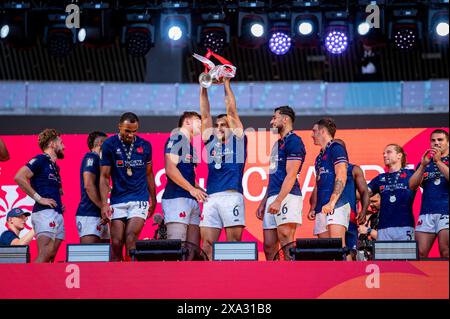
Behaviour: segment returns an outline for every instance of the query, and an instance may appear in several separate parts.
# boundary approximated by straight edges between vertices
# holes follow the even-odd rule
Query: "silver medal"
[[[434,184],[435,185],[440,185],[441,181],[441,179],[439,178],[437,179],[435,179]]]
[[[390,199],[391,204],[392,203],[396,202],[396,196],[395,195],[391,195],[389,201]]]
[[[221,168],[221,164],[219,163],[217,163],[214,165],[215,169],[220,169]]]

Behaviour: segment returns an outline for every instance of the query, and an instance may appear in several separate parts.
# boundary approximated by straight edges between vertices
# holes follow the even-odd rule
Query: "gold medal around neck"
[[[132,176],[133,174],[132,170],[129,166],[127,169],[127,174],[128,176]]]

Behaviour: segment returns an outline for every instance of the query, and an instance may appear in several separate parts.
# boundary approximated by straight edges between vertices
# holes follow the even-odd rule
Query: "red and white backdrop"
[[[420,157],[429,145],[429,134],[435,128],[412,128],[410,129],[385,129],[339,130],[336,137],[345,140],[347,145],[350,161],[361,166],[368,181],[384,170],[382,155],[383,147],[389,143],[396,143],[404,147],[408,156],[408,163],[414,166],[420,161]],[[242,240],[258,242],[258,247],[260,254],[260,261],[264,259],[262,252],[262,222],[255,217],[255,212],[268,184],[268,158],[271,146],[277,137],[268,132],[249,132],[248,158],[243,183],[246,202],[246,229]],[[6,214],[11,208],[19,207],[31,211],[34,201],[23,193],[14,182],[14,174],[34,156],[40,152],[37,143],[37,135],[1,136],[8,148],[11,159],[7,162],[0,163],[0,233],[4,231],[6,226]],[[63,202],[66,207],[65,215],[66,243],[79,243],[75,220],[75,214],[80,198],[80,178],[79,174],[81,159],[87,151],[86,141],[87,135],[75,135],[62,135],[66,147],[65,159],[59,161],[64,191]],[[313,144],[310,131],[298,131],[305,144],[307,152],[306,160],[299,178],[304,196],[303,225],[297,229],[296,237],[312,237],[313,223],[306,218],[309,207],[309,198],[314,185],[315,176],[314,169],[314,160],[319,151],[318,147]],[[162,213],[160,204],[166,181],[163,152],[164,144],[170,133],[157,133],[147,134],[143,133],[139,135],[152,143],[153,149],[153,159],[158,203],[156,213]],[[203,162],[197,169],[197,177],[199,184],[206,187],[207,167]],[[152,219],[148,219],[140,238],[152,238],[155,230]],[[421,200],[421,190],[416,195],[414,210],[416,221],[419,212]],[[58,253],[57,260],[65,260],[65,243]],[[36,246],[34,240],[31,244],[32,259],[36,258]],[[432,258],[440,255],[435,244],[431,253]],[[31,227],[31,220],[29,220],[26,228],[21,235],[25,234]],[[222,233],[221,240],[225,239]]]

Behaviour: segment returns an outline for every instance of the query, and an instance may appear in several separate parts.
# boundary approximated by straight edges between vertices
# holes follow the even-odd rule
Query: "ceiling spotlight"
[[[345,33],[341,31],[333,30],[335,31],[330,31],[327,35],[325,41],[325,46],[328,52],[332,53],[333,54],[342,54],[347,49],[348,45],[348,39]]]
[[[87,35],[86,30],[85,28],[80,28],[78,32],[78,41],[80,42],[84,42],[86,38]]]
[[[224,30],[216,29],[218,30],[204,30],[202,33],[200,41],[203,48],[208,49],[209,49],[214,52],[221,52],[223,49],[225,45],[226,41],[226,35]]]
[[[358,25],[358,34],[362,36],[367,35],[369,33],[370,29],[370,24],[367,22],[363,22]]]
[[[253,23],[250,28],[251,33],[253,36],[258,38],[263,36],[264,34],[264,26],[260,23]]]
[[[125,41],[125,44],[128,54],[133,57],[143,57],[148,53],[152,46],[152,40],[151,35],[149,31],[145,29],[135,29],[137,30],[130,29],[127,33]]]
[[[47,45],[50,56],[61,58],[68,56],[74,48],[74,41],[72,32],[68,30],[67,31],[63,30],[54,30],[49,32],[47,40]]]
[[[172,41],[177,41],[181,39],[183,35],[183,32],[180,26],[176,25],[169,27],[168,34],[167,34],[169,39],[174,40]]]
[[[298,31],[301,35],[310,35],[313,31],[313,24],[310,22],[302,22],[299,24]]]
[[[435,30],[436,34],[442,37],[448,36],[449,32],[449,26],[448,22],[441,22],[436,25],[436,29]]]
[[[272,34],[272,36],[269,41],[269,47],[272,53],[273,53],[277,55],[282,55],[286,54],[289,50],[291,46],[291,39],[286,33],[282,32],[276,32]]]
[[[0,37],[1,39],[5,39],[9,34],[10,30],[9,25],[3,25],[0,30]]]
[[[411,28],[405,27],[397,30],[394,36],[394,42],[397,48],[405,51],[410,50],[415,47],[415,46],[417,42],[417,36],[415,30]]]

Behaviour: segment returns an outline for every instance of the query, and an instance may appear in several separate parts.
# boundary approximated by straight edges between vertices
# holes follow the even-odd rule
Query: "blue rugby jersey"
[[[374,178],[369,184],[369,188],[373,194],[379,193],[381,197],[381,204],[380,208],[378,229],[382,229],[394,227],[414,227],[413,204],[416,192],[409,189],[409,181],[415,170],[405,169],[401,169],[400,171],[391,173],[383,173]]]
[[[97,188],[99,188],[100,172],[100,158],[98,154],[94,152],[87,152],[82,161],[80,172],[81,199],[77,211],[76,215],[80,216],[101,217],[101,212],[100,208],[95,205],[91,200],[86,192],[84,182],[83,173],[87,172],[91,173],[95,175],[95,184]]]
[[[270,161],[269,179],[268,192],[267,190],[268,197],[276,195],[280,192],[282,185],[287,174],[286,169],[287,161],[292,160],[300,160],[301,162],[298,173],[300,173],[305,159],[306,153],[305,147],[301,138],[292,131],[277,141],[272,150]],[[298,180],[296,179],[295,183],[291,189],[290,194],[302,196],[302,194]]]
[[[111,204],[126,203],[132,201],[149,201],[149,195],[147,178],[146,173],[147,165],[150,165],[152,161],[152,148],[149,142],[136,135],[133,150],[129,162],[126,155],[130,149],[130,145],[125,144],[125,150],[117,134],[108,138],[102,145],[102,154],[100,162],[100,166],[110,166],[111,170],[112,190],[110,200]],[[127,168],[128,164],[132,170],[132,176],[127,176]]]
[[[447,181],[434,162],[432,160],[425,169],[423,182],[422,183],[423,190],[421,208],[420,215],[431,214],[438,214],[449,215],[449,181]],[[449,155],[442,157],[442,162],[448,166],[449,166]],[[416,166],[419,167],[420,163]]]
[[[52,161],[50,156],[46,154],[39,154],[29,161],[26,165],[33,173],[30,183],[33,189],[43,198],[50,198],[56,201],[57,205],[55,209],[58,213],[62,214],[61,188],[62,186],[58,165]],[[52,208],[49,206],[45,206],[35,202],[33,208],[33,212],[36,212]]]
[[[178,133],[170,136],[166,142],[165,147],[165,154],[173,154],[179,156],[179,163],[176,165],[183,177],[193,186],[195,186],[195,170],[197,159],[194,148],[187,137],[179,131]],[[162,199],[187,198],[196,199],[190,195],[190,193],[178,185],[167,176],[167,182]]]
[[[335,180],[336,176],[335,171],[335,165],[342,163],[348,163],[348,156],[344,147],[340,144],[330,140],[325,149],[320,152],[315,161],[315,167],[317,179],[317,200],[316,211],[321,212],[323,206],[329,202],[334,189]],[[343,191],[336,204],[335,208],[341,207],[352,201],[347,192]]]
[[[213,134],[205,144],[208,157],[208,166],[207,193],[211,194],[230,190],[234,190],[242,194],[243,193],[242,180],[244,172],[245,163],[247,156],[247,138],[244,134],[243,138],[239,138],[234,134],[224,143],[220,142]]]

